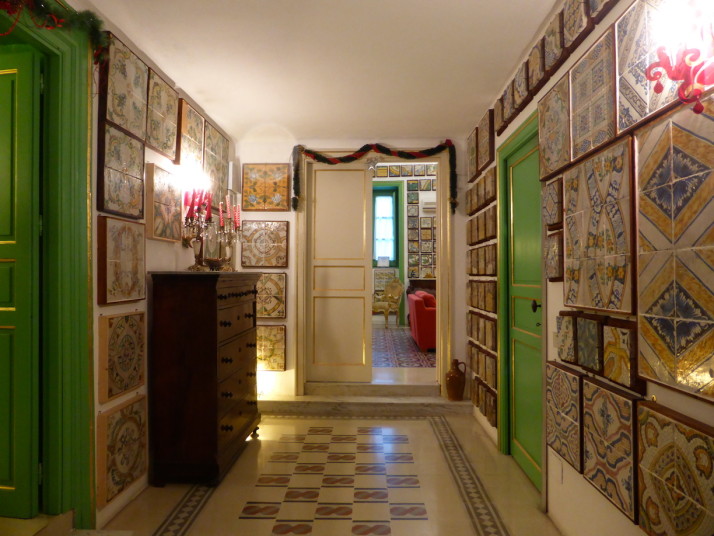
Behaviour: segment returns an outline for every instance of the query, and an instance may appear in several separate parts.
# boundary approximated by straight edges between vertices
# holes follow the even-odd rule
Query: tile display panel
[[[542,196],[541,211],[543,224],[550,230],[557,230],[562,228],[563,218],[563,192],[562,187],[563,183],[562,176],[554,179],[546,183],[542,190]]]
[[[583,384],[583,476],[622,512],[635,523],[638,513],[636,487],[636,398],[623,391],[614,389],[601,382],[585,377]]]
[[[576,331],[577,335],[576,354],[576,360],[578,365],[591,371],[597,373],[602,373],[602,334],[601,317],[593,315],[579,315],[576,319]]]
[[[588,0],[589,12],[590,17],[596,21],[600,21],[617,3],[620,0]]]
[[[262,273],[256,285],[256,314],[257,318],[286,318],[286,297],[287,273]]]
[[[154,164],[148,163],[146,167],[147,198],[149,205],[147,221],[147,238],[175,242],[180,242],[182,225],[181,217],[182,209],[180,186],[175,176]]]
[[[529,95],[528,88],[528,66],[527,62],[523,62],[516,72],[513,82],[513,105],[516,110],[519,110],[525,103]]]
[[[660,70],[662,75],[658,82],[662,85],[662,92],[658,93],[654,91],[654,83],[647,80],[645,74],[647,67],[657,59],[656,50],[658,45],[652,35],[652,19],[657,13],[657,3],[638,0],[616,22],[616,32],[618,63],[618,92],[617,96],[618,114],[618,130],[622,131],[634,125],[661,108],[677,100],[677,84],[670,79],[664,71]]]
[[[709,372],[714,365],[714,288],[714,161],[714,99],[710,97],[704,101],[705,111],[700,115],[692,113],[689,107],[680,107],[657,122],[637,131],[639,169],[639,272],[638,277],[639,345],[638,366],[640,376],[710,400],[714,399],[714,379]]]
[[[504,120],[503,111],[503,104],[502,99],[503,98],[499,97],[494,104],[494,128],[497,134],[501,134],[505,129],[507,125]]]
[[[563,46],[563,15],[562,11],[551,20],[546,29],[544,36],[544,66],[547,73],[552,74],[561,64],[565,56],[565,50]]]
[[[572,157],[576,158],[610,141],[615,135],[615,108],[614,99],[615,91],[614,36],[611,28],[595,43],[575,65],[570,72],[571,100],[571,137]]]
[[[495,276],[497,268],[497,244],[489,244],[470,250],[470,275],[482,275]]]
[[[545,74],[544,47],[544,40],[542,37],[532,49],[527,61],[528,61],[528,86],[532,96],[534,95],[546,81]]]
[[[478,166],[477,163],[477,146],[476,139],[478,130],[474,129],[469,136],[467,140],[467,151],[468,155],[467,164],[467,178],[469,182],[471,182],[476,179]]]
[[[179,99],[179,135],[177,141],[176,163],[184,166],[192,172],[197,172],[203,169],[205,125],[205,118],[197,111],[184,99]]]
[[[228,190],[229,162],[230,158],[229,153],[229,140],[215,127],[206,120],[205,125],[204,154],[203,157],[203,168],[204,174],[210,182],[209,188],[216,200],[213,204],[221,206],[217,203],[224,202]]]
[[[121,302],[135,301],[145,299],[145,281],[146,277],[145,262],[145,229],[144,224],[132,222],[104,216],[99,216],[97,221],[98,225],[97,241],[98,245],[98,269],[97,273],[98,297],[98,303],[102,305]]]
[[[565,215],[564,230],[565,239],[564,302],[570,306],[625,313],[633,313],[633,278],[631,216],[632,212],[631,179],[631,139],[625,138],[565,172],[563,178],[563,199]]]
[[[144,144],[133,137],[105,122],[100,128],[98,138],[98,167],[101,171],[97,181],[97,210],[135,219],[140,219],[144,217],[144,192],[145,188],[144,175]]]
[[[714,485],[714,429],[681,414],[650,401],[638,403],[638,475],[639,497],[639,525],[646,534],[653,536],[665,534],[695,536],[708,536],[714,533],[714,496],[712,492]]]
[[[290,209],[289,202],[290,198],[289,191],[290,164],[243,164],[242,197],[243,211],[286,211]]]
[[[546,236],[543,242],[543,252],[545,272],[545,276],[548,281],[554,282],[563,280],[563,234],[561,230],[552,234]]]
[[[139,313],[99,316],[99,346],[98,397],[100,403],[105,403],[143,385],[145,380],[146,354],[146,324],[144,312]]]
[[[279,326],[257,326],[257,364],[258,370],[271,371],[286,371],[286,326],[281,325]]]
[[[576,330],[577,326],[576,323],[577,313],[570,311],[560,311],[556,321],[557,327],[557,335],[558,357],[561,362],[576,364]]]
[[[471,338],[484,348],[493,352],[497,352],[497,319],[493,317],[471,311],[469,314],[469,334]]]
[[[244,221],[242,225],[241,246],[241,263],[243,267],[288,267],[288,241],[289,221]]]
[[[148,108],[146,144],[171,160],[175,159],[176,155],[178,124],[178,93],[156,73],[152,70],[149,70]]]
[[[469,303],[472,307],[493,313],[497,313],[497,294],[498,290],[496,281],[469,281],[470,290]]]
[[[480,120],[477,130],[477,167],[479,172],[485,170],[494,160],[494,150],[495,140],[493,122],[493,110],[489,109]]]
[[[97,507],[102,508],[147,472],[147,420],[146,397],[140,396],[98,415],[97,420]]]
[[[544,178],[567,165],[571,159],[570,122],[570,109],[569,78],[565,76],[538,102],[539,140],[540,177]]]
[[[586,0],[566,0],[563,9],[563,46],[567,49],[574,50],[580,42],[584,39],[591,28],[587,14]]]
[[[641,393],[645,392],[646,385],[636,377],[637,365],[637,354],[636,350],[637,338],[637,322],[608,318],[603,325],[603,368],[602,375],[607,379]]]
[[[546,367],[546,443],[568,463],[574,467],[578,472],[582,472],[582,412],[581,408],[582,374],[555,363],[548,363]]]

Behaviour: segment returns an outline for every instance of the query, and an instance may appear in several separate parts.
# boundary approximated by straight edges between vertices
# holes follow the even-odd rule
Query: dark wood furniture
[[[148,365],[150,453],[149,480],[152,485],[162,486],[168,482],[193,482],[215,485],[221,480],[240,453],[248,436],[256,431],[260,418],[257,406],[256,371],[256,283],[260,274],[246,273],[232,273],[152,272],[150,276],[150,349]]]
[[[429,279],[409,279],[409,284],[406,290],[407,295],[413,293],[418,290],[422,290],[428,292],[436,297],[436,278],[431,278]]]

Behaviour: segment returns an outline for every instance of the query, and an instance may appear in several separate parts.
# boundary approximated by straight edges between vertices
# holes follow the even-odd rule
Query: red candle
[[[226,194],[225,198],[226,200],[226,210],[227,218],[230,219],[232,218],[232,213],[230,203],[230,194]]]
[[[188,204],[188,211],[186,215],[187,220],[188,219],[193,219],[194,217],[194,208],[195,204],[196,192],[194,189],[191,193],[190,201]]]
[[[236,229],[240,228],[240,209],[238,205],[237,204],[234,208],[234,229]]]
[[[209,192],[205,197],[206,201],[206,221],[211,220],[212,215],[211,208],[212,200],[212,196]]]
[[[220,202],[219,205],[219,225],[222,229],[224,226],[223,207],[223,202]]]

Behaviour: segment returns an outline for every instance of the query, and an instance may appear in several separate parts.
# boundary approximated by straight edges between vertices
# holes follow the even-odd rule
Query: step
[[[352,383],[330,382],[307,382],[305,385],[305,394],[319,396],[345,396],[368,397],[392,397],[394,396],[439,397],[440,393],[440,386],[435,382],[420,384],[413,384],[409,385],[386,383]]]
[[[471,414],[473,410],[472,402],[467,400],[455,402],[441,397],[404,397],[328,396],[307,395],[303,396],[273,396],[269,399],[260,399],[258,405],[259,411],[266,415],[296,415],[361,417],[384,416],[417,417],[465,414]]]
[[[25,536],[66,536],[72,530],[73,516],[71,511],[60,515],[52,516],[42,514],[30,519],[21,519],[0,517],[0,535]]]

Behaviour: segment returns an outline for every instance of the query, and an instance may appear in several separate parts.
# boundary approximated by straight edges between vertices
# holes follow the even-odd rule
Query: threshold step
[[[328,396],[378,397],[392,397],[396,396],[421,397],[439,397],[440,393],[440,387],[436,382],[417,384],[367,383],[317,382],[309,382],[305,384],[305,395]]]
[[[263,414],[286,415],[341,416],[351,417],[380,416],[432,416],[466,414],[471,414],[474,409],[470,400],[454,402],[441,397],[365,397],[304,395],[306,396],[289,396],[273,397],[259,400],[258,405],[259,411]]]

